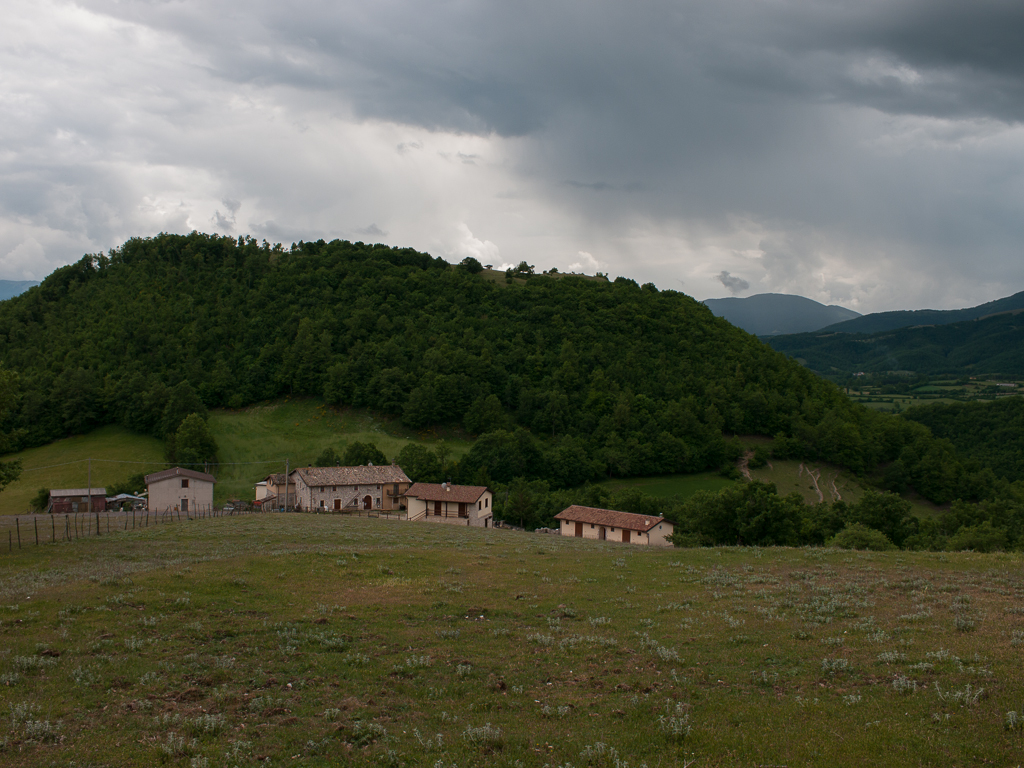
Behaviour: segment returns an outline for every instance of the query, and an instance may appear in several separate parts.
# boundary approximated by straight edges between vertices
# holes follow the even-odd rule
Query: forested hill
[[[544,477],[559,485],[575,485],[592,478],[690,471],[719,466],[730,454],[721,431],[779,435],[778,447],[792,455],[829,460],[862,471],[914,449],[903,468],[926,495],[978,497],[978,484],[922,426],[854,406],[839,390],[681,294],[620,278],[612,283],[539,275],[505,285],[483,280],[472,261],[456,267],[413,250],[341,241],[297,244],[290,249],[196,233],[132,240],[105,256],[89,256],[57,271],[25,294],[0,305],[0,361],[17,376],[15,405],[5,415],[4,431],[14,447],[35,445],[111,422],[160,436],[167,409],[198,395],[206,406],[235,408],[288,394],[318,395],[335,404],[359,406],[399,417],[412,429],[457,422],[481,437],[459,469],[467,480]],[[942,467],[941,478],[914,474],[925,460]]]
[[[1006,312],[1018,311],[1024,309],[1024,292],[1019,292],[1014,295],[973,307],[956,310],[904,310],[873,313],[835,323],[819,330],[823,332],[861,333],[875,333],[903,328],[918,326],[944,325],[978,319]]]
[[[909,371],[924,374],[974,375],[979,374],[1024,375],[1024,313],[1008,312],[981,319],[938,326],[906,328],[874,334],[859,334],[820,332],[771,337],[767,341],[773,348],[804,361],[808,367],[825,375],[844,378],[855,372]]]

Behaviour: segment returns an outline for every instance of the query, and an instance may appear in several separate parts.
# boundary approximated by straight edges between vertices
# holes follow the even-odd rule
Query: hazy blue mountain
[[[831,324],[860,317],[860,313],[835,305],[825,305],[802,296],[770,293],[741,298],[707,299],[703,302],[713,313],[748,332],[760,336],[812,332]]]
[[[40,284],[36,281],[18,281],[0,280],[0,300],[4,300],[12,298],[21,294],[30,288]]]
[[[919,310],[893,311],[868,314],[821,328],[823,331],[849,333],[875,333],[913,326],[943,325],[972,320],[1004,312],[1024,309],[1024,290],[1011,296],[974,307],[956,310]]]

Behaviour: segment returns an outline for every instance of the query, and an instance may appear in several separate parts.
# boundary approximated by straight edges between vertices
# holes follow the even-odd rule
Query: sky
[[[1024,4],[1016,0],[661,0],[361,2],[234,0],[5,0],[0,36],[0,279],[37,280],[86,253],[106,251],[133,237],[196,230],[277,242],[341,238],[417,248],[456,263],[469,255],[498,268],[527,261],[538,268],[624,276],[703,299],[771,292],[796,294],[860,311],[971,306],[1024,290]]]

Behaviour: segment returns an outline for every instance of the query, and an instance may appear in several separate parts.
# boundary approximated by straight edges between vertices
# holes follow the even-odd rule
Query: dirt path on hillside
[[[824,496],[819,486],[820,470],[813,470],[806,467],[806,471],[813,484],[813,488],[817,494],[820,502],[824,502]],[[799,467],[798,477],[802,475],[805,470],[804,465],[801,463]]]
[[[753,451],[746,451],[740,458],[737,463],[737,467],[743,477],[750,481],[753,479],[750,472],[749,465],[750,461],[753,457],[754,453]]]

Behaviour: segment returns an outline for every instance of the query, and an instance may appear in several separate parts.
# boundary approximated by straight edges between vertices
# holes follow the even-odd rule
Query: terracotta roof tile
[[[664,517],[655,517],[624,512],[576,505],[572,505],[555,516],[556,519],[595,524],[604,526],[645,532],[650,530],[663,521]]]
[[[482,486],[465,486],[446,484],[414,483],[406,492],[405,496],[412,497],[427,501],[447,501],[461,503],[476,503],[489,488]]]

